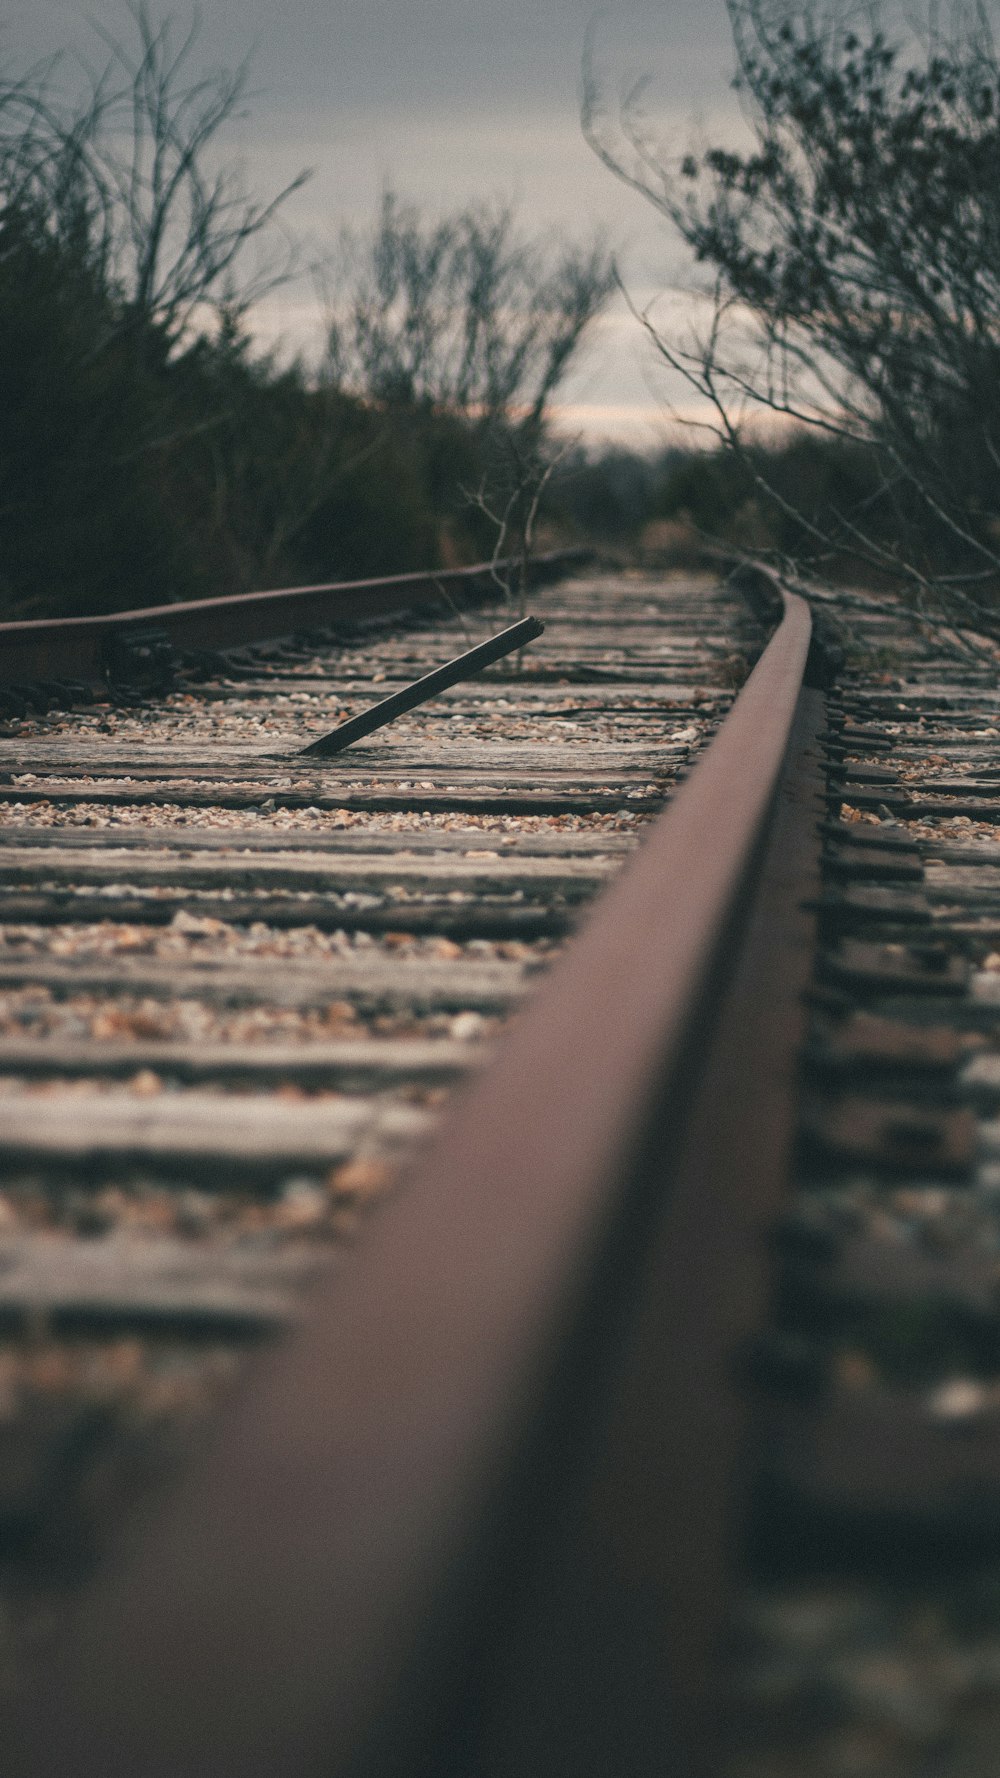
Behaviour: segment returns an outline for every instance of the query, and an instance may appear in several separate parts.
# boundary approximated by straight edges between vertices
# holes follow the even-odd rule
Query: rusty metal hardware
[[[915,849],[913,837],[907,829],[882,822],[876,824],[838,820],[830,820],[823,823],[821,829],[824,837],[834,841],[841,841],[846,846],[872,851],[913,853]]]
[[[747,1343],[739,1356],[740,1379],[752,1389],[802,1403],[813,1401],[824,1392],[827,1380],[827,1358],[816,1342],[789,1330],[773,1330],[761,1334]]]
[[[881,767],[871,767],[860,764],[853,764],[845,771],[838,770],[835,766],[831,770],[831,777],[835,784],[840,786],[846,777],[856,784],[880,786],[897,786],[901,783],[898,771]]]
[[[923,879],[924,868],[920,853],[893,847],[883,852],[877,848],[849,845],[832,847],[824,856],[824,867],[826,871],[841,878],[852,879],[878,878],[899,881],[918,881]]]
[[[913,820],[929,816],[951,819],[962,815],[989,821],[1000,820],[1000,800],[996,785],[971,784],[949,795],[944,784],[931,780],[923,786],[916,785],[892,787],[862,785],[852,781],[841,781],[831,789],[830,801],[833,808],[837,808],[845,801],[856,808],[880,813],[885,810]]]
[[[175,683],[180,663],[178,653],[164,628],[152,625],[114,628],[104,636],[101,645],[101,662],[103,675],[113,695],[128,697],[167,690]]]
[[[845,720],[841,725],[829,727],[820,738],[829,749],[847,752],[853,749],[860,751],[869,748],[873,751],[890,751],[899,744],[899,737],[882,729],[870,728]]]
[[[883,945],[844,937],[834,950],[827,950],[820,956],[819,967],[823,974],[837,982],[854,987],[879,989],[889,992],[913,992],[947,995],[965,993],[971,970],[966,958],[954,954],[942,943]]]
[[[820,1206],[811,1204],[806,1196],[802,1201],[796,1202],[776,1219],[769,1232],[769,1241],[773,1250],[783,1258],[823,1266],[828,1265],[836,1258],[842,1247],[844,1236],[830,1221]]]
[[[964,796],[992,796],[997,792],[1000,769],[977,762],[968,772],[955,771],[950,775],[905,778],[899,772],[853,763],[842,768],[831,766],[831,779],[841,788],[847,780],[851,786],[871,788],[880,787],[915,790],[927,794],[934,793],[949,797]]]
[[[896,1174],[915,1174],[936,1179],[966,1177],[974,1164],[977,1144],[976,1119],[967,1107],[936,1109],[904,1102],[885,1102],[852,1095],[813,1109],[804,1120],[802,1134],[807,1151],[838,1162],[870,1167]]]
[[[903,1073],[931,1077],[948,1077],[957,1069],[963,1053],[958,1033],[949,1027],[916,1026],[859,1012],[837,1024],[809,1051],[810,1072],[820,1071],[842,1077],[854,1074],[865,1076]]]
[[[768,1418],[765,1460],[759,1482],[762,1497],[780,1503],[778,1516],[786,1531],[799,1512],[809,1517],[813,1537],[826,1538],[831,1528],[850,1533],[855,1551],[859,1535],[869,1535],[871,1553],[877,1559],[887,1553],[887,1537],[906,1536],[909,1556],[932,1565],[940,1561],[943,1544],[994,1552],[1000,1545],[1000,1414],[995,1406],[964,1413],[949,1411],[947,1392],[891,1390],[877,1387],[834,1391],[811,1407],[776,1406]]]
[[[832,888],[825,890],[817,905],[827,928],[834,927],[841,929],[870,923],[873,919],[908,925],[927,925],[932,917],[929,903],[920,891],[894,889],[863,883],[841,889]]]
[[[297,756],[329,757],[340,753],[353,743],[392,721],[400,715],[427,701],[445,689],[472,676],[494,662],[525,646],[544,632],[544,624],[532,616],[528,616],[489,639],[439,667],[355,717],[349,719],[327,734],[299,751]]]
[[[782,1293],[787,1312],[791,1298],[807,1319],[838,1319],[857,1310],[884,1310],[901,1306],[953,1315],[963,1326],[976,1326],[1000,1345],[1000,1262],[995,1254],[967,1248],[953,1252],[917,1242],[876,1240],[856,1236],[834,1245],[828,1253],[810,1251],[806,1243],[792,1249],[792,1260],[786,1269]]]

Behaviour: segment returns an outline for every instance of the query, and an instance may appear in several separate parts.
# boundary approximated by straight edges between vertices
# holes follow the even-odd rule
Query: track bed
[[[737,696],[764,637],[731,590],[628,576],[572,581],[533,600],[547,631],[514,671],[498,667],[324,765],[294,750],[479,636],[489,618],[385,630],[361,646],[264,648],[145,711],[92,710],[0,735],[0,1139],[8,1175],[0,1209],[0,1521],[7,1681],[25,1691],[19,1778],[65,1764],[102,1778],[113,1752],[146,1778],[371,1774],[376,1778],[607,1778],[993,1778],[1000,1703],[1000,692],[991,645],[919,628],[861,595],[838,598],[849,659],[835,686],[803,601],[743,579],[771,640]],[[151,1530],[117,1580],[109,1558],[145,1499]],[[50,1635],[74,1592],[83,1606],[65,1661]],[[197,1428],[218,1422],[222,1436],[199,1457]],[[39,1728],[49,1673],[58,1705]]]
[[[8,1685],[45,1649],[64,1600],[106,1556],[135,1506],[178,1461],[253,1347],[292,1321],[315,1274],[346,1265],[371,1208],[390,1196],[399,1166],[427,1137],[453,1087],[481,1067],[504,1020],[523,1003],[591,899],[613,876],[724,714],[758,634],[736,599],[707,585],[631,577],[567,582],[532,599],[547,631],[516,666],[495,668],[328,763],[295,757],[317,734],[496,627],[492,614],[384,633],[353,645],[261,648],[235,668],[142,709],[98,709],[10,723],[0,737],[0,1316],[0,1657]]]
[[[749,1347],[741,1364],[752,1389],[741,1569],[725,1741],[716,1766],[734,1778],[985,1778],[996,1769],[1000,1726],[1000,760],[1000,694],[994,649],[906,627],[858,598],[847,615],[859,653],[828,702],[826,800],[815,959],[800,1072],[797,1143],[786,1210],[768,1232],[773,1259],[772,1328]]]

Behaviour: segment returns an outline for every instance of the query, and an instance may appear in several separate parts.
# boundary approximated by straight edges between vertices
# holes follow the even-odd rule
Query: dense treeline
[[[261,203],[247,195],[219,157],[217,140],[242,100],[246,70],[205,72],[198,63],[196,28],[184,39],[138,4],[133,11],[134,43],[110,43],[111,61],[84,93],[61,84],[61,65],[0,84],[0,606],[5,616],[97,611],[275,585],[412,570],[476,559],[519,544],[544,467],[549,400],[611,287],[610,260],[601,246],[543,248],[520,237],[508,210],[484,205],[431,224],[388,195],[369,235],[342,241],[327,351],[318,368],[283,364],[251,343],[254,302],[295,268],[268,257],[272,221],[287,192]]]
[[[376,399],[296,365],[284,368],[255,352],[241,323],[223,320],[177,348],[156,319],[135,318],[79,241],[61,239],[44,212],[9,203],[0,220],[0,500],[4,517],[0,593],[6,616],[105,610],[275,585],[406,571],[488,557],[498,539],[495,524],[469,492],[504,475],[503,428],[498,420],[403,389]],[[793,509],[815,519],[855,504],[873,478],[861,454],[801,438],[756,456],[787,502],[787,510],[762,496],[746,457],[671,449],[658,456],[613,450],[589,456],[579,447],[560,463],[548,495],[546,540],[588,540],[686,565],[698,559],[711,541],[740,550],[775,546],[793,555],[805,536]]]
[[[84,233],[67,235],[40,204],[9,200],[0,218],[0,498],[3,514],[0,596],[5,616],[105,610],[282,584],[397,572],[480,559],[493,551],[498,531],[484,507],[503,509],[506,493],[479,503],[470,493],[510,474],[504,447],[518,444],[504,400],[487,418],[475,401],[440,403],[427,388],[385,388],[373,399],[355,362],[351,379],[279,365],[254,351],[241,317],[211,316],[212,324],[178,346],[159,317],[135,316]],[[659,455],[574,450],[560,463],[547,495],[547,541],[584,539],[684,566],[711,555],[712,542],[740,551],[774,546],[791,555],[806,541],[798,511],[817,521],[857,503],[874,477],[862,454],[803,437],[752,457],[671,449]],[[785,508],[761,495],[753,462],[788,503]]]
[[[110,609],[317,579],[389,572],[435,564],[446,548],[473,554],[482,541],[462,531],[446,497],[471,446],[460,425],[429,414],[391,414],[253,355],[244,336],[227,328],[171,353],[155,324],[123,328],[120,306],[84,259],[53,239],[38,216],[8,210],[0,223],[0,497],[4,518],[0,581],[6,613],[35,614]]]
[[[181,353],[166,357],[158,337],[117,336],[105,327],[105,295],[23,226],[0,225],[0,424],[6,437],[0,458],[5,537],[0,574],[6,611],[24,614],[109,609],[285,584],[404,571],[487,553],[493,543],[455,493],[478,445],[470,427],[429,410],[376,408],[306,376],[300,367],[278,369],[237,335],[198,339]]]
[[[808,556],[817,529],[832,526],[839,511],[865,503],[874,525],[880,484],[876,460],[862,448],[826,439],[803,429],[790,432],[779,442],[742,442],[739,453],[723,447],[712,450],[672,447],[642,455],[619,449],[594,454],[576,453],[562,463],[552,488],[551,516],[564,532],[634,556],[649,565],[684,568],[734,563],[750,555],[792,560]],[[877,582],[869,563],[845,546],[825,563],[825,573]],[[881,515],[884,537],[891,538],[894,516],[887,504]]]

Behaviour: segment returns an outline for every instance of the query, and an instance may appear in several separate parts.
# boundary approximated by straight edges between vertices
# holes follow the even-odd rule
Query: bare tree
[[[388,190],[373,231],[367,236],[344,232],[333,268],[327,373],[335,386],[396,414],[429,412],[457,420],[466,429],[466,462],[479,463],[476,481],[456,491],[492,537],[494,578],[505,597],[523,610],[543,501],[566,447],[551,443],[546,424],[552,398],[614,288],[613,258],[601,240],[551,249],[520,235],[510,207],[479,205],[431,222]]]
[[[616,173],[645,194],[676,227],[702,269],[709,322],[687,340],[666,335],[648,310],[641,317],[660,354],[701,396],[713,436],[743,457],[766,500],[782,505],[759,454],[746,451],[748,421],[763,413],[819,430],[833,443],[861,447],[871,468],[864,504],[815,524],[794,512],[814,565],[846,552],[909,588],[924,611],[942,610],[1000,634],[994,602],[1000,576],[1000,64],[985,7],[956,5],[945,28],[932,7],[920,28],[891,33],[880,0],[862,9],[782,0],[727,0],[737,54],[736,82],[752,141],[745,151],[717,148],[667,157],[637,88],[613,109],[590,61],[585,79],[584,126],[593,148]]]
[[[550,399],[614,286],[610,255],[599,240],[550,253],[518,236],[512,211],[505,207],[474,207],[432,223],[390,191],[384,195],[378,221],[371,235],[343,234],[333,269],[333,312],[329,332],[329,364],[331,377],[348,391],[379,402],[431,405],[489,425],[502,421],[539,435]]]
[[[111,55],[104,67],[83,69],[84,88],[71,79],[69,98],[60,86],[67,58],[55,58],[33,74],[0,85],[0,195],[4,210],[28,211],[44,219],[46,229],[87,259],[139,336],[155,330],[170,350],[187,336],[193,321],[205,325],[213,314],[239,324],[260,297],[295,270],[294,248],[274,251],[272,227],[284,202],[310,176],[304,171],[272,198],[260,202],[246,195],[238,173],[218,159],[219,138],[240,113],[248,91],[249,64],[245,61],[234,70],[197,71],[198,17],[181,31],[169,16],[157,24],[145,0],[129,0],[136,41],[130,45],[94,26]]]
[[[527,596],[542,504],[551,482],[569,452],[579,445],[579,438],[566,438],[557,446],[542,446],[537,439],[513,432],[503,436],[503,454],[482,477],[477,488],[462,490],[467,504],[484,515],[495,535],[490,565],[492,577],[506,600],[517,605],[519,616],[526,615]]]

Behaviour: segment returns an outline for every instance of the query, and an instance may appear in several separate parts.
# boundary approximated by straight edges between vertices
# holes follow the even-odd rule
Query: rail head
[[[306,1773],[397,1778],[432,1769],[444,1726],[488,1639],[487,1625],[516,1593],[515,1541],[553,1510],[583,1424],[595,1366],[593,1330],[613,1315],[646,1215],[641,1156],[654,1128],[667,1144],[683,1122],[685,1084],[708,1017],[706,1002],[735,929],[779,781],[805,671],[812,623],[804,601],[785,594],[783,620],[705,754],[505,1039],[491,1068],[458,1100],[442,1131],[349,1262],[319,1288],[306,1324],[262,1361],[155,1526],[128,1560],[88,1595],[55,1670],[16,1706],[8,1730],[10,1778],[70,1770],[85,1778],[125,1769],[139,1778],[305,1778]]]
[[[454,596],[479,597],[491,591],[500,594],[500,576],[521,570],[518,561],[505,559],[456,569],[422,571],[393,576],[255,591],[109,613],[46,619],[26,619],[0,623],[0,686],[65,678],[98,682],[105,678],[110,650],[149,637],[157,644],[184,650],[213,650],[238,648],[308,630],[361,621],[411,610],[445,609],[450,615]],[[584,548],[566,548],[537,554],[528,566],[533,582],[556,578],[590,559],[592,551]]]

